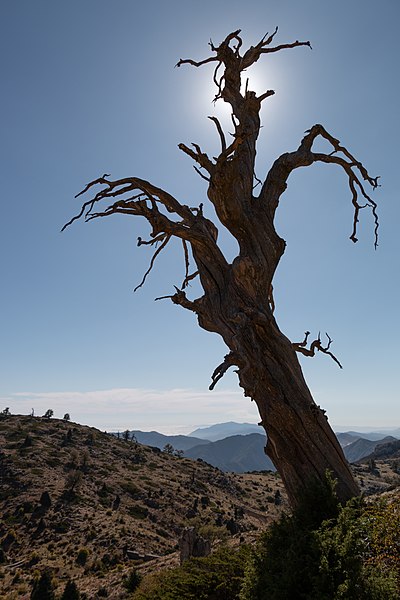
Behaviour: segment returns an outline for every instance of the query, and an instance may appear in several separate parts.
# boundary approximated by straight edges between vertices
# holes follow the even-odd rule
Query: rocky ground
[[[238,475],[224,473],[206,463],[177,457],[149,447],[115,438],[96,429],[51,418],[19,416],[10,416],[0,420],[0,538],[2,550],[0,569],[0,598],[29,598],[33,576],[45,567],[50,568],[61,592],[68,578],[74,578],[81,592],[86,592],[88,598],[97,598],[99,589],[110,598],[124,598],[123,578],[135,565],[146,571],[179,563],[178,542],[184,527],[194,527],[215,544],[225,539],[238,543],[251,539],[288,507],[281,481],[276,474],[269,472]]]
[[[68,578],[72,578],[88,599],[103,597],[118,599],[128,597],[123,585],[124,578],[135,566],[144,573],[179,563],[179,540],[185,527],[193,527],[214,545],[224,540],[235,545],[252,540],[285,510],[289,510],[284,490],[278,475],[269,471],[245,474],[227,474],[203,462],[177,457],[157,449],[118,439],[96,429],[52,418],[20,416],[8,416],[0,421],[0,599],[29,599],[33,578],[46,567],[50,568],[60,596]],[[381,493],[394,488],[400,484],[398,459],[382,461],[368,461],[354,466],[356,476],[365,494]]]

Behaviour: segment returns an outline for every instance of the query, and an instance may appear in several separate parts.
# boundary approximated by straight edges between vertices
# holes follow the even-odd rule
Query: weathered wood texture
[[[174,235],[182,240],[186,275],[182,285],[167,299],[195,313],[202,328],[220,334],[230,351],[213,375],[211,390],[230,366],[236,366],[240,385],[246,395],[256,402],[268,437],[266,450],[282,477],[293,506],[302,489],[313,476],[322,480],[328,468],[336,478],[339,498],[343,501],[360,493],[339,445],[323,412],[315,403],[305,382],[296,352],[311,356],[318,350],[327,353],[341,366],[330,350],[331,339],[325,348],[318,337],[307,349],[308,331],[303,342],[293,343],[280,331],[274,317],[272,283],[275,271],[285,249],[285,242],[277,234],[274,223],[275,213],[292,170],[319,162],[337,164],[347,176],[354,212],[351,240],[356,243],[359,213],[362,208],[370,208],[374,220],[376,245],[378,225],[376,204],[367,193],[366,186],[377,188],[379,178],[372,178],[362,164],[318,123],[308,130],[297,149],[279,156],[272,166],[257,196],[255,172],[256,144],[260,129],[260,104],[275,92],[269,90],[258,97],[252,90],[241,88],[241,74],[263,55],[289,48],[310,46],[308,41],[272,46],[275,32],[241,54],[242,41],[239,30],[232,33],[217,47],[210,43],[212,56],[202,61],[180,60],[177,65],[189,64],[198,67],[215,61],[214,81],[217,87],[216,99],[230,103],[234,130],[233,141],[228,145],[221,125],[215,117],[210,117],[215,124],[221,145],[220,155],[211,159],[197,144],[179,144],[179,148],[196,162],[195,168],[207,182],[209,200],[214,207],[219,220],[238,241],[239,253],[232,263],[228,262],[217,243],[218,233],[217,226],[203,215],[203,205],[192,209],[148,181],[134,177],[113,181],[106,174],[87,185],[80,195],[98,188],[97,193],[84,203],[80,212],[65,227],[82,216],[87,220],[119,213],[145,217],[152,227],[151,240],[138,239],[138,244],[159,244],[141,284],[142,286],[157,257]],[[192,301],[185,292],[188,282],[198,276],[204,293]],[[321,136],[331,145],[331,153],[313,152],[314,141]],[[191,258],[196,266],[192,274],[188,266]],[[103,201],[109,202],[105,208],[100,208]]]

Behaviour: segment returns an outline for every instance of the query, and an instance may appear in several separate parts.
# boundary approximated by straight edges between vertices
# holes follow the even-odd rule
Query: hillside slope
[[[266,437],[257,433],[253,433],[248,435],[241,435],[231,436],[215,442],[211,442],[205,445],[196,446],[186,451],[185,456],[192,458],[200,458],[226,472],[231,472],[242,473],[251,471],[276,470],[271,460],[265,454],[264,449],[266,442]]]
[[[177,543],[184,526],[199,526],[214,538],[230,536],[229,530],[241,537],[267,526],[287,504],[280,479],[273,474],[227,474],[203,462],[171,456],[156,449],[118,439],[92,428],[58,420],[21,416],[10,416],[0,420],[0,545],[4,562],[0,582],[0,597],[8,600],[29,598],[31,578],[34,571],[49,567],[59,584],[58,594],[62,589],[68,577],[74,577],[81,591],[87,592],[89,598],[97,598],[96,590],[106,587],[109,599],[126,598],[121,579],[132,567],[132,556],[157,555],[153,568],[178,561]],[[278,490],[279,505],[275,501]]]
[[[377,440],[369,440],[364,438],[360,438],[353,442],[345,446],[343,449],[346,458],[351,464],[358,461],[374,452],[375,448],[380,445],[396,441],[395,437],[389,436],[385,437],[385,438]]]
[[[165,435],[158,432],[157,431],[145,432],[138,430],[134,430],[129,433],[134,435],[137,441],[141,444],[157,447],[162,450],[167,444],[171,444],[174,449],[185,451],[195,446],[209,443],[208,440],[205,440],[191,436],[179,435]]]

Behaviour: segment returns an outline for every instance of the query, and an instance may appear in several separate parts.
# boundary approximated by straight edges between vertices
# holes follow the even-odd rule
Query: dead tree
[[[321,162],[339,166],[347,177],[354,214],[350,239],[357,242],[357,226],[361,209],[370,208],[372,215],[377,246],[378,218],[375,203],[367,192],[378,186],[378,178],[371,177],[365,167],[334,137],[320,124],[313,125],[306,133],[296,150],[282,154],[275,160],[263,183],[255,178],[256,143],[260,130],[260,110],[262,102],[274,94],[272,89],[258,96],[246,86],[242,89],[241,75],[263,56],[287,49],[312,45],[307,41],[273,45],[277,29],[243,53],[240,30],[233,32],[217,47],[210,41],[212,56],[198,62],[190,59],[179,60],[177,67],[187,64],[197,67],[211,63],[215,64],[213,79],[217,88],[215,99],[227,102],[231,107],[233,130],[232,139],[228,142],[220,122],[212,115],[222,150],[217,157],[210,157],[195,142],[189,146],[179,143],[179,148],[195,162],[194,168],[207,183],[207,195],[219,220],[237,240],[240,251],[232,263],[228,262],[218,244],[217,226],[203,214],[203,203],[194,208],[181,203],[168,192],[145,180],[135,177],[113,180],[106,174],[89,183],[78,196],[91,193],[79,212],[63,228],[82,217],[87,221],[116,214],[145,217],[151,227],[150,240],[138,239],[138,245],[149,244],[155,248],[149,267],[138,287],[143,285],[157,257],[174,237],[181,239],[185,272],[182,284],[167,298],[195,314],[201,327],[222,337],[230,351],[212,375],[211,390],[230,367],[235,367],[244,395],[256,401],[267,438],[266,452],[277,467],[293,505],[310,478],[323,479],[328,468],[337,480],[338,496],[342,502],[359,493],[346,460],[323,411],[315,403],[307,386],[296,353],[312,356],[318,351],[328,354],[341,366],[330,350],[331,338],[324,347],[319,336],[308,346],[308,331],[303,342],[293,343],[280,331],[275,319],[272,282],[278,264],[285,250],[285,241],[277,234],[274,224],[275,214],[291,173],[296,169]],[[191,300],[185,292],[189,282],[198,276],[203,295]],[[314,151],[314,142],[323,137],[332,149],[329,153]],[[262,185],[256,195],[256,181]]]

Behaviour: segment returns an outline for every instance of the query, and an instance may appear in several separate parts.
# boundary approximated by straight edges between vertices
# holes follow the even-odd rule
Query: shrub
[[[89,554],[89,550],[86,548],[81,548],[78,552],[76,560],[76,563],[81,566],[83,566],[86,564]]]
[[[127,591],[131,593],[135,591],[139,585],[142,579],[142,576],[135,570],[137,569],[132,569],[128,575],[128,576],[123,579],[123,585]]]
[[[221,547],[216,552],[205,558],[193,558],[188,560],[180,567],[159,572],[156,574],[145,577],[131,598],[135,600],[222,600],[238,600],[248,554],[248,548],[243,546],[238,551],[227,547]]]
[[[65,480],[65,490],[71,494],[74,494],[75,490],[79,488],[82,483],[83,477],[82,471],[78,470],[74,470],[69,472]]]
[[[34,580],[34,582],[30,598],[32,600],[55,600],[54,588],[51,575],[49,571],[45,570],[40,576]]]
[[[69,580],[66,585],[60,600],[80,600],[81,596],[79,591],[74,581],[70,580]]]
[[[319,487],[311,486],[300,503],[298,508],[291,517],[285,515],[263,535],[248,565],[240,597],[241,600],[285,600],[289,599],[324,600],[394,600],[399,597],[396,588],[396,578],[389,563],[379,564],[371,560],[376,519],[367,519],[368,509],[360,499],[353,499],[342,509],[337,502],[332,484],[328,477],[325,486]],[[400,540],[400,534],[397,527],[397,544]]]

